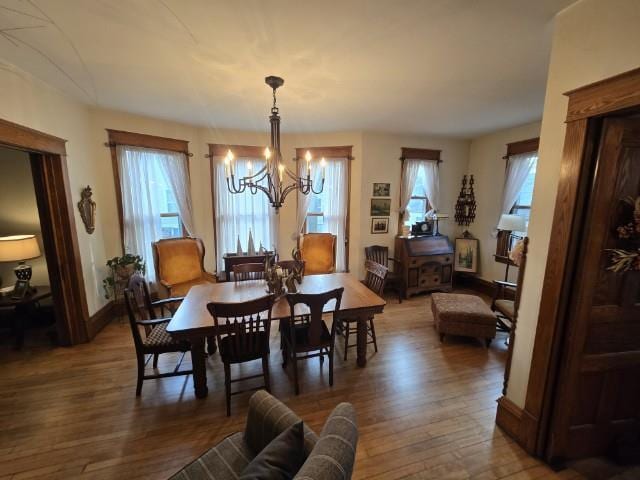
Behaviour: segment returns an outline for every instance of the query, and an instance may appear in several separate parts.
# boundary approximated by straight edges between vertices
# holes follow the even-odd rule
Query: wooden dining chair
[[[381,264],[370,260],[365,260],[365,266],[366,274],[363,283],[373,292],[380,296],[383,294],[388,273],[388,269]],[[350,344],[349,339],[351,334],[357,332],[357,319],[339,317],[337,327],[337,333],[344,336],[344,360],[347,360],[348,349],[356,346],[357,343]],[[367,344],[373,343],[375,352],[378,353],[377,341],[373,316],[368,319],[367,326],[367,335],[368,337]]]
[[[141,394],[143,380],[193,374],[193,370],[179,370],[186,352],[190,350],[190,344],[186,341],[176,341],[166,331],[166,327],[171,318],[157,318],[148,296],[148,288],[145,282],[141,283],[137,280],[129,283],[132,288],[126,288],[124,292],[124,298],[134,342],[136,353],[138,373],[137,377],[136,396]],[[145,375],[145,367],[153,356],[153,369],[157,368],[158,356],[164,353],[175,353],[180,351],[182,354],[174,370],[170,372]],[[142,326],[146,335],[143,337],[140,330]]]
[[[255,280],[264,279],[265,264],[261,263],[245,263],[243,264],[233,265],[232,269],[235,282],[239,282],[251,280]]]
[[[220,354],[224,366],[225,378],[226,408],[227,416],[230,416],[230,408],[231,396],[242,393],[246,390],[231,391],[231,383],[262,377],[265,384],[248,390],[256,390],[264,387],[270,393],[269,360],[269,341],[272,310],[274,299],[274,295],[268,295],[251,301],[239,303],[224,303],[214,302],[207,304],[207,308],[213,317],[217,333],[216,335]],[[249,362],[257,359],[262,359],[262,374],[235,378],[231,379],[231,365]]]
[[[289,275],[292,271],[294,271],[296,267],[296,263],[295,260],[281,260],[275,263],[283,270],[283,275],[284,273],[285,277]],[[305,263],[306,262],[302,261],[302,273],[304,276],[304,271]]]
[[[388,271],[385,287],[393,289],[398,295],[399,303],[402,303],[403,294],[401,276],[400,278],[401,264],[394,258],[389,256],[389,249],[387,246],[373,245],[374,246],[365,247],[365,256],[366,260],[370,260],[387,267]]]
[[[283,341],[283,369],[287,366],[289,359],[293,364],[295,394],[299,395],[298,369],[297,360],[319,357],[322,366],[325,354],[329,360],[329,385],[333,386],[333,363],[336,326],[344,287],[323,293],[317,294],[305,294],[301,293],[289,294],[286,297],[290,307],[290,317],[283,323],[281,333]],[[335,299],[335,307],[330,331],[322,317],[324,306]],[[309,309],[308,321],[301,323],[297,321],[300,317],[295,311],[298,304],[304,305]]]

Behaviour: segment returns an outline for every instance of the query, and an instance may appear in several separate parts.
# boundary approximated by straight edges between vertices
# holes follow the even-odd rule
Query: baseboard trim
[[[521,443],[520,435],[521,429],[521,425],[523,414],[523,410],[505,396],[503,396],[498,399],[497,403],[496,424],[502,429],[511,437],[519,443]]]
[[[491,280],[489,281],[477,276],[456,274],[454,278],[454,287],[459,287],[471,289],[492,298],[496,288]],[[510,289],[505,289],[505,293],[504,298],[513,300],[515,295],[514,291]]]
[[[114,315],[114,307],[115,305],[113,301],[110,301],[102,307],[89,318],[88,327],[89,338],[92,339],[113,319]]]

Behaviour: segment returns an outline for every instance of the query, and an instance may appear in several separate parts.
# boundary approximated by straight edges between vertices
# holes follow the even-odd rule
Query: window
[[[405,220],[405,224],[412,225],[420,221],[424,221],[424,218],[427,212],[431,209],[428,197],[426,191],[426,174],[424,168],[420,168],[418,174],[415,185],[412,192],[410,200],[408,204],[407,209],[409,216],[408,220]]]
[[[351,147],[319,147],[309,149],[314,159],[312,170],[312,176],[316,189],[321,180],[321,172],[318,162],[319,158],[325,158],[326,164],[324,171],[325,182],[322,192],[318,194],[310,193],[306,195],[298,194],[298,231],[308,233],[331,233],[336,235],[336,271],[348,271],[348,222],[349,200],[348,196],[350,171]],[[301,175],[305,173],[306,163],[303,159],[307,149],[299,148],[296,152],[298,160],[298,169]]]
[[[151,244],[160,239],[179,237],[193,233],[191,200],[187,156],[187,142],[146,135],[109,130],[109,135],[115,169],[122,235],[124,252],[141,256],[147,265],[146,272],[147,280],[152,281],[156,278]]]
[[[524,217],[528,226],[530,215],[537,166],[537,158],[533,164],[519,193],[516,202],[512,208],[510,213]],[[514,232],[515,235],[524,236],[527,232]]]
[[[214,223],[216,242],[217,272],[225,271],[223,255],[236,252],[239,239],[243,253],[248,250],[249,231],[251,233],[256,251],[262,246],[267,250],[276,250],[277,236],[277,216],[266,195],[260,191],[253,194],[248,190],[242,193],[234,194],[228,190],[223,158],[229,148],[238,155],[234,161],[235,177],[239,178],[247,175],[250,161],[254,172],[258,171],[264,167],[263,147],[218,145],[210,144],[211,166],[213,175]]]

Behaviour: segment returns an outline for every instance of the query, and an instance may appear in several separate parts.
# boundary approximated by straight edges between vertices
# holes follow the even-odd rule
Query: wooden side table
[[[32,287],[32,291],[20,299],[13,299],[10,294],[4,296],[0,296],[0,309],[13,309],[15,313],[13,329],[16,338],[15,343],[16,349],[20,349],[23,345],[24,341],[24,335],[25,323],[28,318],[32,316],[37,307],[39,301],[52,296],[51,290],[49,286],[38,286]]]

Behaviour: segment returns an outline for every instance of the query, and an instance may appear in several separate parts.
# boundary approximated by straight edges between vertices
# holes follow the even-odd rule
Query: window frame
[[[504,169],[506,182],[506,174],[510,157],[521,154],[539,152],[539,137],[529,139],[513,142],[506,145],[507,153],[502,157],[505,161],[505,165]],[[508,256],[511,232],[506,236],[503,231],[498,231],[497,235],[496,248],[494,256],[495,261],[499,263],[512,264]],[[521,205],[516,204],[510,209],[510,213],[514,213],[518,209],[531,209],[531,206]]]
[[[349,145],[345,146],[311,147],[303,147],[296,148],[296,155],[294,159],[295,165],[295,171],[299,173],[299,162],[304,160],[305,153],[309,151],[314,159],[322,158],[329,159],[333,158],[340,159],[347,158],[347,196],[345,220],[345,270],[348,274],[350,270],[349,260],[350,240],[350,222],[351,200],[352,164],[354,158],[352,155],[353,146]],[[296,215],[298,207],[297,196],[299,192],[296,196]],[[325,214],[312,213],[311,216],[317,216]],[[306,233],[307,227],[305,218],[305,224],[304,229]],[[308,212],[307,216],[311,215]]]
[[[108,136],[108,140],[104,145],[110,149],[116,194],[116,200],[120,232],[122,252],[125,252],[124,233],[123,202],[122,197],[120,174],[118,164],[116,147],[119,145],[137,147],[176,152],[184,154],[187,169],[187,173],[190,181],[190,167],[189,158],[193,156],[189,149],[189,141],[171,138],[111,129],[106,129]],[[185,237],[185,231],[184,224],[180,222],[182,237]]]

